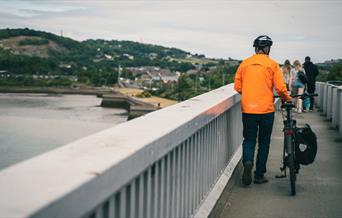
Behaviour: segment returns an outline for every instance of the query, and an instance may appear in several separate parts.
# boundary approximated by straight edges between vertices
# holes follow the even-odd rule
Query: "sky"
[[[226,0],[163,0],[146,1],[142,0],[26,0],[0,0],[0,28],[30,28],[50,32],[72,38],[80,41],[87,39],[127,40],[178,48],[192,53],[203,54],[208,57],[215,58],[224,58],[243,59],[253,54],[254,50],[252,46],[253,41],[257,36],[265,34],[270,36],[274,42],[270,56],[282,64],[287,58],[292,62],[297,59],[304,62],[305,56],[311,56],[312,62],[321,62],[332,59],[342,58],[342,0],[329,1],[319,0],[299,0],[295,1],[281,0],[255,1],[242,0],[238,1]]]

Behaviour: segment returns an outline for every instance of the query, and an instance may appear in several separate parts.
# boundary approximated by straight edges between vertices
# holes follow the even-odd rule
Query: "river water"
[[[101,99],[95,96],[79,95],[61,95],[39,94],[0,94],[0,170],[19,162],[30,158],[83,137],[100,131],[126,121],[127,117],[126,111],[121,109],[110,109],[100,107]]]

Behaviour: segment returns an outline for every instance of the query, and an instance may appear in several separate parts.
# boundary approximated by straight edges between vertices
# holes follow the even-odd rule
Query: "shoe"
[[[246,161],[244,164],[244,169],[242,178],[242,182],[245,186],[249,186],[251,184],[252,180],[252,171],[253,165],[251,161]]]
[[[263,177],[259,179],[255,178],[254,180],[254,184],[261,184],[269,182],[269,180],[264,177]]]
[[[294,112],[298,113],[302,113],[302,110],[298,108],[294,110],[296,111]]]
[[[309,109],[310,112],[313,112],[313,109]]]

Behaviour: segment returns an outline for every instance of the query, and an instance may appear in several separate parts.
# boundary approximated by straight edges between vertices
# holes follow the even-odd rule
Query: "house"
[[[149,56],[149,59],[153,60],[157,58],[158,56],[158,54],[156,53],[151,53],[147,56]]]
[[[61,64],[63,63],[59,64],[60,69],[61,68],[65,68],[69,69],[73,66],[70,64]]]
[[[136,67],[128,68],[131,72],[132,72],[134,76],[138,76],[137,83],[143,84],[145,82],[151,83],[152,82],[161,82],[166,83],[178,81],[179,75],[180,77],[180,72],[173,72],[168,69],[161,69],[160,67],[150,66],[144,66],[146,67],[142,67],[134,68]]]
[[[0,77],[3,78],[9,77],[10,74],[9,74],[7,70],[0,70]]]
[[[106,54],[104,54],[104,57],[108,60],[113,60],[113,56]]]
[[[126,53],[122,55],[125,57],[126,57],[131,60],[134,60],[134,56],[130,55]]]
[[[174,82],[178,81],[179,75],[180,77],[180,72],[172,72],[168,70],[162,70],[159,74],[159,75],[161,79],[164,83],[173,82]]]

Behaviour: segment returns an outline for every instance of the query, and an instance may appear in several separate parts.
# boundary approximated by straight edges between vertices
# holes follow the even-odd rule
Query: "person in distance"
[[[311,58],[308,56],[306,57],[305,58],[304,69],[306,73],[307,79],[307,90],[309,94],[313,94],[315,91],[315,86],[316,78],[319,73],[317,66],[311,62]],[[312,95],[310,98],[310,106],[309,110],[313,112],[314,98]]]

